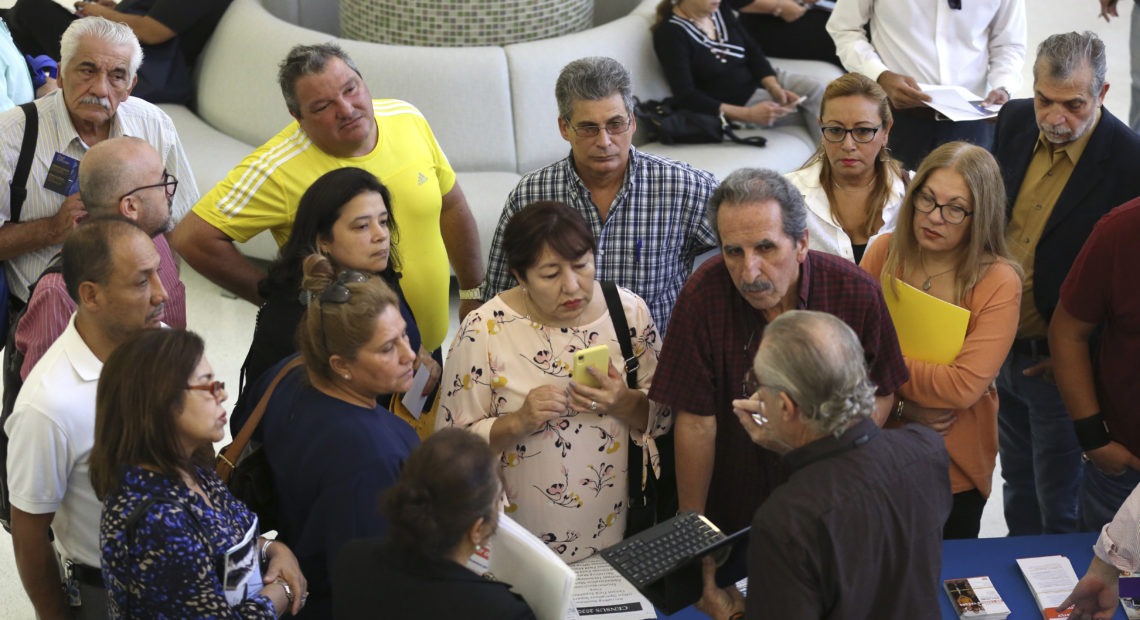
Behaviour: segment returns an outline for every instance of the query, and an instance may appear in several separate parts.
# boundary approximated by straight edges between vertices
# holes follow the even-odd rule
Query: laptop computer
[[[718,573],[718,581],[736,582],[746,576],[745,556],[750,528],[745,528],[731,535],[726,535],[714,524],[705,517],[694,512],[686,512],[654,526],[602,551],[601,556],[664,613],[671,614],[697,602],[702,593],[701,559],[712,553],[721,562],[730,555],[738,557],[738,561],[728,562]],[[723,574],[727,568],[731,574]]]

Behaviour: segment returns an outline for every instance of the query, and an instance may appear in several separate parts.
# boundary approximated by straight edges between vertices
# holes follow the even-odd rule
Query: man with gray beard
[[[1034,98],[1009,101],[999,114],[993,151],[1002,171],[1010,220],[1007,233],[1010,249],[1024,271],[1021,316],[1016,339],[997,379],[999,399],[999,453],[1004,484],[1005,517],[1011,536],[1070,532],[1078,530],[1077,496],[1081,481],[1081,453],[1099,446],[1082,446],[1054,382],[1047,336],[1048,324],[1058,303],[1060,287],[1095,223],[1110,209],[1140,195],[1140,175],[1136,175],[1136,162],[1140,160],[1140,137],[1102,106],[1107,90],[1105,45],[1095,34],[1072,32],[1050,36],[1039,45],[1034,66]]]
[[[720,242],[721,256],[706,261],[687,281],[677,300],[649,396],[675,411],[675,438],[679,508],[705,514],[723,530],[733,532],[748,525],[759,506],[787,476],[777,453],[753,444],[733,414],[733,400],[750,396],[756,389],[745,379],[768,324],[781,314],[793,310],[815,310],[833,314],[849,325],[858,336],[876,397],[872,416],[880,426],[889,414],[896,390],[910,378],[878,282],[850,261],[808,249],[806,210],[801,193],[779,174],[771,170],[740,169],[728,176],[713,194],[708,207],[709,219]]]
[[[61,38],[60,90],[33,102],[38,124],[31,168],[24,188],[7,188],[21,152],[27,119],[24,109],[17,107],[0,114],[0,170],[8,171],[0,196],[0,260],[4,261],[13,303],[26,304],[30,287],[58,251],[63,240],[87,214],[78,192],[78,164],[89,148],[106,139],[126,135],[146,140],[159,154],[167,173],[178,179],[181,185],[172,206],[174,224],[199,200],[196,184],[172,120],[160,108],[131,96],[142,60],[141,44],[129,27],[96,16],[75,20]],[[14,209],[13,193],[26,188],[22,209]],[[155,237],[155,245],[166,246],[164,236]]]

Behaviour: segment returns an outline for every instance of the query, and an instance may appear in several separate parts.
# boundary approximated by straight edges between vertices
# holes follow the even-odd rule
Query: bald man
[[[171,206],[179,181],[168,173],[158,152],[146,141],[132,137],[118,137],[95,144],[82,160],[79,169],[79,191],[90,218],[119,215],[135,221],[153,240],[160,259],[158,275],[168,296],[164,309],[163,322],[172,327],[182,329],[186,327],[185,288],[179,277],[179,266],[163,234],[170,229],[172,218]],[[15,350],[23,355],[20,377],[25,380],[35,364],[63,331],[76,308],[76,303],[68,294],[60,272],[48,273],[44,275],[35,287],[26,311],[16,327]]]

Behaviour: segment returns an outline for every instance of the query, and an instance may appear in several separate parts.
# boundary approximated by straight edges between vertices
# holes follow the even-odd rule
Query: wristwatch
[[[476,300],[481,301],[483,298],[483,286],[481,283],[479,286],[469,289],[461,289],[459,292],[459,300]]]

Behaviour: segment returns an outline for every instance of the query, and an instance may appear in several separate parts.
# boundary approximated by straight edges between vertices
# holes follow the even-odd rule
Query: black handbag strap
[[[764,136],[752,136],[743,138],[737,135],[730,122],[721,115],[722,128],[726,136],[733,142],[741,144],[762,147],[766,146],[767,140]]]
[[[19,222],[23,204],[27,196],[27,190],[26,186],[35,152],[38,135],[38,111],[34,101],[19,105],[24,112],[26,119],[20,154],[14,171],[10,186],[10,222]]]
[[[636,373],[639,367],[639,363],[633,352],[632,343],[628,324],[615,282],[606,281],[601,283],[608,311],[616,332],[624,363],[627,385],[631,389],[638,389]]]
[[[603,281],[601,285],[611,320],[615,328],[625,367],[627,384],[630,389],[637,389],[637,379],[636,374],[640,364],[634,355],[628,323],[616,284],[610,281]],[[631,444],[628,449],[628,472],[630,476],[629,493],[629,504],[632,509],[644,506],[646,502],[642,473],[644,468],[642,450]]]

